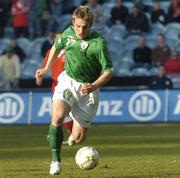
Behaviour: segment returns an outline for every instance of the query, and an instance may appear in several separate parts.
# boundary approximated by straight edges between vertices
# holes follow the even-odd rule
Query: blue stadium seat
[[[172,51],[174,51],[177,43],[179,40],[177,37],[173,36],[167,36],[165,37],[167,45],[171,48]]]
[[[138,43],[141,36],[137,35],[131,35],[127,37],[125,41],[125,51],[128,52],[126,51],[131,52],[132,52],[134,48],[135,49],[137,46],[138,48]]]
[[[118,53],[122,53],[122,52],[124,48],[124,41],[121,39],[110,39],[108,42],[108,47],[110,51],[114,51]]]
[[[10,38],[14,37],[14,28],[9,26],[8,26],[4,28],[4,33],[6,34],[4,34],[6,38]]]
[[[159,33],[164,34],[165,34],[166,30],[165,26],[159,23],[155,23],[157,24],[152,24],[151,27],[151,32],[149,33],[156,35],[161,34]]]
[[[59,19],[58,17],[58,29],[61,33],[62,32],[72,23],[72,15],[70,14],[64,14],[66,15],[62,15]]]
[[[28,55],[31,47],[31,41],[28,40],[30,39],[23,37],[19,37],[21,38],[17,38],[17,44],[22,48],[24,52]]]
[[[4,76],[2,71],[0,69],[0,88],[4,89],[3,88],[5,84],[4,81]]]
[[[42,45],[46,38],[42,37],[41,37],[34,39],[31,43],[31,45],[28,56],[30,58],[41,58],[41,49]]]
[[[114,6],[114,3],[112,2],[108,2],[110,1],[103,3],[101,8],[102,14],[105,19],[109,19],[111,15],[111,10]]]
[[[2,54],[2,53],[5,49],[8,45],[9,47],[10,41],[8,38],[0,38],[0,54]]]
[[[172,76],[174,77],[170,77],[172,81],[174,89],[175,88],[180,88],[180,77],[178,76]]]
[[[179,38],[180,34],[180,24],[176,22],[171,22],[173,23],[168,23],[166,26],[166,30],[165,35],[170,37]]]
[[[125,26],[120,24],[116,24],[118,25],[112,25],[110,29],[110,36],[109,37],[114,39],[119,38],[124,38],[126,36],[127,32]]]
[[[124,4],[128,9],[128,10],[131,14],[132,11],[132,7],[133,9],[134,3],[131,1],[127,2],[124,2]]]
[[[119,77],[130,76],[131,76],[131,71],[127,68],[120,68],[115,72],[115,76]]]
[[[166,14],[168,11],[168,9],[170,5],[170,1],[168,0],[166,1],[162,0],[161,2],[160,0],[160,4],[161,10],[162,8],[165,12]]]
[[[122,57],[121,59],[120,66],[122,66],[130,69],[134,64],[134,62],[132,58],[128,57]]]
[[[40,66],[34,63],[28,62],[27,63],[21,66],[21,78],[24,79],[34,78],[35,73],[36,71],[39,67]]]
[[[157,45],[157,36],[155,35],[148,35],[146,36],[145,37],[146,43],[148,47],[153,48],[155,48]]]
[[[99,33],[107,40],[108,40],[109,36],[109,32],[110,32],[108,27],[106,25],[102,24],[95,24],[97,25],[93,25],[92,29]]]
[[[151,67],[149,71],[151,76],[157,76],[158,74],[158,68],[156,67],[152,67],[152,69]]]
[[[121,59],[123,55],[123,50],[118,49],[120,50],[116,50],[109,48],[109,52],[112,59],[112,61],[121,61]]]
[[[135,68],[131,70],[132,77],[133,76],[150,76],[150,73],[146,68],[140,67],[136,68]]]

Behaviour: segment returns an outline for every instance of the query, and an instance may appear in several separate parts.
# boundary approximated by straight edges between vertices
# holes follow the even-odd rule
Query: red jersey
[[[62,49],[60,53],[61,54],[59,54],[57,59],[54,62],[50,70],[52,79],[53,81],[51,89],[53,93],[54,91],[54,89],[58,82],[57,79],[59,75],[63,70],[64,72],[64,67],[65,61],[62,59],[65,57],[65,53]],[[44,67],[46,64],[49,56],[50,50],[50,48],[47,52],[45,57],[43,61],[42,67]]]
[[[30,4],[27,2],[23,4],[19,3],[21,2],[15,1],[14,1],[12,5],[13,21],[13,26],[16,27],[25,27],[29,25],[29,21],[28,12],[30,8]]]
[[[174,74],[179,75],[180,73],[180,59],[170,59],[166,61],[164,65],[165,65],[166,73],[169,74]]]

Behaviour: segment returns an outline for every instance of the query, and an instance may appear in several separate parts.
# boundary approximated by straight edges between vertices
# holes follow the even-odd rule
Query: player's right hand
[[[35,76],[36,80],[42,80],[43,77],[47,72],[48,71],[43,68],[40,69],[37,69],[36,72]]]
[[[36,85],[41,86],[42,86],[42,82],[43,82],[41,78],[41,80],[37,80],[36,78]]]

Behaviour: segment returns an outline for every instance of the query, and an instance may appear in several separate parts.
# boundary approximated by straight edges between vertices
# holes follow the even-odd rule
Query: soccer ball
[[[95,168],[98,163],[99,159],[99,154],[95,148],[91,147],[83,147],[79,149],[76,154],[75,159],[76,163],[80,169],[88,170],[91,169]]]

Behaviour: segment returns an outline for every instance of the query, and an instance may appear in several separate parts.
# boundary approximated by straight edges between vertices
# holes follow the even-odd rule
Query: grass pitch
[[[89,130],[87,140],[85,143],[71,147],[63,144],[62,151],[62,174],[58,177],[67,178],[180,178],[180,124],[142,125],[122,125],[118,124],[116,125],[94,125]],[[0,126],[0,178],[47,178],[53,176],[49,176],[50,153],[46,138],[48,127],[48,125],[37,125],[33,126]],[[80,170],[75,163],[74,157],[78,149],[83,146],[93,146],[100,152],[100,161],[97,167],[92,170]]]

